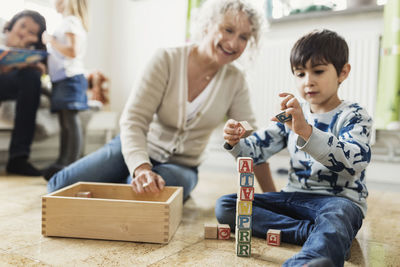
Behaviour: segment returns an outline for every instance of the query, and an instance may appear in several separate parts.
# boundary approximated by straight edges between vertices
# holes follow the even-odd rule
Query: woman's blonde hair
[[[89,27],[88,22],[88,7],[87,0],[65,0],[66,2],[65,9],[65,13],[68,15],[72,15],[77,17],[81,19],[82,24],[87,32]]]
[[[250,40],[249,39],[251,45],[256,46],[258,44],[260,37],[264,19],[261,11],[257,10],[248,0],[206,0],[202,5],[200,9],[197,14],[195,14],[193,29],[193,40],[196,42],[200,42],[204,37],[211,26],[218,24],[222,21],[225,15],[229,11],[238,12],[242,12],[247,15],[252,29],[252,34]]]

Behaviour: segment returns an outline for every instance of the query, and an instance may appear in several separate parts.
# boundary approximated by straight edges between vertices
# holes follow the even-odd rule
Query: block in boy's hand
[[[284,111],[280,113],[275,116],[281,123],[284,123],[291,120],[292,118],[292,116],[291,115],[287,115],[285,111]]]
[[[254,129],[251,126],[247,121],[241,121],[239,122],[240,126],[239,125],[241,133],[240,134],[240,138],[244,138],[248,137],[252,133]]]
[[[218,237],[218,226],[217,224],[213,224],[207,223],[205,224],[204,225],[204,238],[207,239],[217,239]]]

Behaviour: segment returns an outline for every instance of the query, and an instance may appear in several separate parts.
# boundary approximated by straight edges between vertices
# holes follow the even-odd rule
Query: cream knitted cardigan
[[[159,49],[148,64],[139,80],[135,85],[123,111],[120,121],[122,152],[132,177],[136,168],[143,163],[150,163],[149,157],[157,161],[181,164],[188,166],[198,166],[201,162],[203,153],[212,132],[226,117],[238,120],[247,120],[250,124],[255,125],[255,119],[251,108],[247,83],[241,70],[233,64],[228,64],[221,68],[214,77],[210,84],[213,88],[195,118],[186,124],[186,102],[188,95],[187,75],[188,57],[192,44],[178,47]]]

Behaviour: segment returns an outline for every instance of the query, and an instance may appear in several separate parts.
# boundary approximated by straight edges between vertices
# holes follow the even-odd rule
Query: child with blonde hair
[[[49,73],[52,83],[51,111],[58,113],[61,131],[59,156],[56,162],[49,167],[44,173],[46,181],[56,172],[78,159],[81,153],[83,139],[83,135],[78,113],[80,111],[88,108],[86,92],[88,84],[84,74],[83,58],[85,53],[88,25],[87,0],[56,0],[55,5],[57,12],[63,15],[62,21],[52,36],[45,32],[42,37],[44,43],[48,45],[48,50],[50,55],[48,61]]]

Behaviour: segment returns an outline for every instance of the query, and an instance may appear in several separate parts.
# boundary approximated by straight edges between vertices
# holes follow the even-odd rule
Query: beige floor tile
[[[6,253],[0,252],[0,266],[5,267],[13,267],[17,266],[32,267],[48,267],[49,265],[43,263],[38,260],[29,258],[24,256],[12,253]]]

